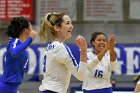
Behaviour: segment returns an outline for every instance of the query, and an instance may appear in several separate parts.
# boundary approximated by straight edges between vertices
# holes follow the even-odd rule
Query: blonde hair
[[[41,25],[39,34],[41,41],[46,42],[52,41],[53,40],[57,38],[56,36],[57,34],[55,30],[54,29],[55,24],[56,25],[60,27],[62,22],[63,22],[63,21],[62,17],[66,14],[62,13],[58,13],[52,12],[54,13],[47,13],[43,19]]]

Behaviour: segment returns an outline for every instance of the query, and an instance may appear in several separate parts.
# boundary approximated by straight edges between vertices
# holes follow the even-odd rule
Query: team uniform
[[[10,39],[8,44],[7,47],[7,51],[5,56],[5,60],[3,64],[4,68],[3,67],[4,71],[0,79],[0,93],[17,93],[17,91],[19,87],[20,83],[21,84],[23,80],[24,70],[25,65],[26,67],[26,62],[28,62],[28,52],[26,50],[27,47],[31,44],[32,40],[32,39],[30,36],[25,42],[21,42],[18,38],[14,38]]]
[[[88,58],[88,62],[87,60],[88,65],[86,71],[85,77],[84,77],[82,89],[84,90],[84,93],[112,93],[112,89],[111,86],[112,88],[110,81],[111,72],[116,70],[117,68],[117,61],[113,62],[110,62],[110,55],[106,53],[104,57],[103,57],[101,61],[99,61],[96,54],[95,54],[91,51],[90,50],[87,54]]]
[[[44,59],[44,69],[43,67],[44,75],[44,80],[43,78],[42,83],[39,88],[39,89],[41,92],[42,93],[66,93],[70,82],[71,74],[73,74],[77,79],[82,80],[84,75],[83,73],[84,73],[86,67],[86,63],[82,62],[78,63],[72,54],[72,53],[67,45],[63,43],[58,41],[54,41],[54,42],[48,44],[46,48]],[[52,91],[54,92],[49,92],[46,90]]]

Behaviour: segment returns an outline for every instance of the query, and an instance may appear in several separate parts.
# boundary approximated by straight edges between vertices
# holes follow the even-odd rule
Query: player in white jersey
[[[91,37],[91,42],[90,40],[92,47],[93,45],[93,50],[88,52],[87,57],[88,55],[88,59],[87,63],[89,64],[89,63],[91,64],[87,66],[86,73],[83,82],[83,89],[84,93],[112,93],[112,87],[110,82],[110,78],[111,72],[116,70],[117,66],[116,58],[114,50],[115,42],[114,35],[112,35],[110,36],[108,41],[107,42],[107,37],[104,33],[100,32],[94,32]],[[110,54],[108,53],[109,51],[110,53]],[[95,60],[96,58],[96,62]]]
[[[135,87],[134,93],[139,93],[140,91],[140,78],[137,82],[136,86]]]
[[[45,51],[44,62],[44,66],[43,70],[44,74],[44,79],[43,77],[42,83],[39,88],[40,92],[41,93],[66,93],[70,82],[71,74],[73,74],[77,79],[82,80],[84,75],[84,72],[86,67],[87,53],[87,44],[85,40],[82,36],[78,35],[75,41],[77,45],[80,49],[81,50],[80,57],[80,63],[76,62],[76,60],[72,54],[72,53],[68,46],[64,43],[66,39],[70,38],[71,37],[71,33],[73,29],[73,26],[71,20],[69,16],[63,13],[48,13],[44,18],[42,23],[41,25],[40,34],[39,32],[40,38],[44,41],[48,40],[48,44]]]

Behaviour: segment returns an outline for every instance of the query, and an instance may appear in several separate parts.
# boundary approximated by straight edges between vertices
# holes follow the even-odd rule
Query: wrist
[[[107,52],[109,50],[105,48],[104,51],[105,52]]]
[[[87,51],[80,51],[81,54],[87,54]]]

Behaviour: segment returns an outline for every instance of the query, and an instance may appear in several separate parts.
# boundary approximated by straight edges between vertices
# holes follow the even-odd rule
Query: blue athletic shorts
[[[108,88],[106,88],[93,90],[83,90],[84,93],[114,93],[112,91],[112,87]]]
[[[0,93],[17,93],[19,86],[20,85],[7,84],[4,83],[0,81]]]
[[[44,91],[40,91],[40,93],[58,93],[53,91],[48,90]]]

